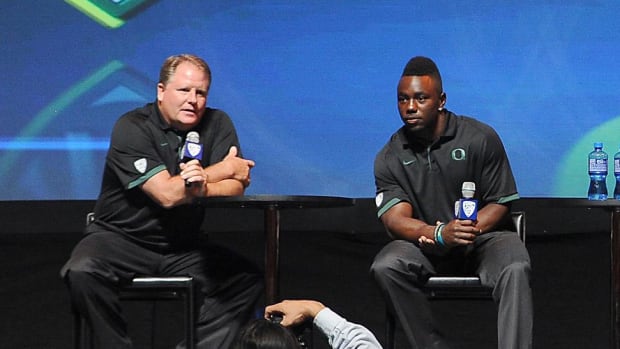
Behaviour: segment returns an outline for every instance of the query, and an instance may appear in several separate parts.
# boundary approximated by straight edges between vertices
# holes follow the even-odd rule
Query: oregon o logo
[[[460,148],[457,148],[452,150],[451,155],[452,159],[455,160],[459,161],[467,159],[466,158],[466,153],[464,149]]]

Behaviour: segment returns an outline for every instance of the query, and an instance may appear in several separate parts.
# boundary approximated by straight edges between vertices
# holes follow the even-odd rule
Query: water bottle
[[[616,183],[614,193],[614,199],[619,200],[620,200],[620,151],[618,151],[614,156],[614,174],[616,179]]]
[[[588,191],[588,199],[593,200],[606,200],[608,194],[606,184],[606,178],[608,171],[608,155],[602,150],[603,146],[602,142],[594,143],[594,151],[590,152],[588,156],[588,168],[590,179],[590,183]]]

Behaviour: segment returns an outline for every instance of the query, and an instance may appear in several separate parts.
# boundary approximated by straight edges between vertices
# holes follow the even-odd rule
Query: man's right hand
[[[471,244],[476,237],[477,236],[474,232],[475,228],[475,222],[468,220],[453,220],[446,224],[441,233],[443,242],[446,246],[450,246],[467,245]]]
[[[313,319],[319,312],[325,308],[323,304],[317,301],[311,300],[285,300],[279,303],[267,306],[265,309],[265,318],[269,319],[270,315],[275,315],[283,317],[280,323],[284,327],[300,325],[307,320]]]

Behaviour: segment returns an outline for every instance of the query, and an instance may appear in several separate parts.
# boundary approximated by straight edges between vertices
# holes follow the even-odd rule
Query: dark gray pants
[[[371,267],[371,273],[377,283],[390,309],[402,325],[412,349],[449,348],[440,330],[437,326],[433,318],[428,298],[419,288],[431,275],[450,273],[470,273],[479,275],[483,284],[493,288],[493,298],[498,306],[498,348],[503,349],[529,349],[532,345],[533,311],[532,298],[529,278],[530,274],[530,258],[524,244],[514,232],[492,232],[477,237],[473,244],[465,248],[460,247],[453,249],[445,256],[426,255],[413,243],[402,240],[396,240],[389,243],[380,251]]]
[[[263,290],[262,277],[254,265],[231,251],[221,247],[198,243],[180,248],[161,250],[150,248],[137,244],[132,240],[113,232],[98,232],[87,235],[76,245],[69,260],[61,270],[61,275],[68,285],[73,307],[92,325],[95,348],[107,349],[112,348],[118,349],[131,348],[132,344],[127,332],[126,322],[122,314],[118,293],[118,286],[138,275],[156,275],[160,276],[187,275],[194,277],[197,284],[197,304],[200,308],[197,324],[198,348],[228,348],[239,330],[253,315],[259,298]]]

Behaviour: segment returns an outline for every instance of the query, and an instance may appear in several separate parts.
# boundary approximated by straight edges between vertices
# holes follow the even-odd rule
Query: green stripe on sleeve
[[[501,197],[497,202],[498,204],[502,204],[517,200],[521,197],[516,193],[514,194],[506,197]]]
[[[150,178],[156,174],[166,169],[165,164],[160,164],[162,165],[157,166],[135,180],[129,183],[128,185],[128,189],[131,189],[145,182]]]
[[[379,218],[387,211],[391,208],[403,200],[396,198],[391,199],[391,200],[381,207],[377,214]]]

